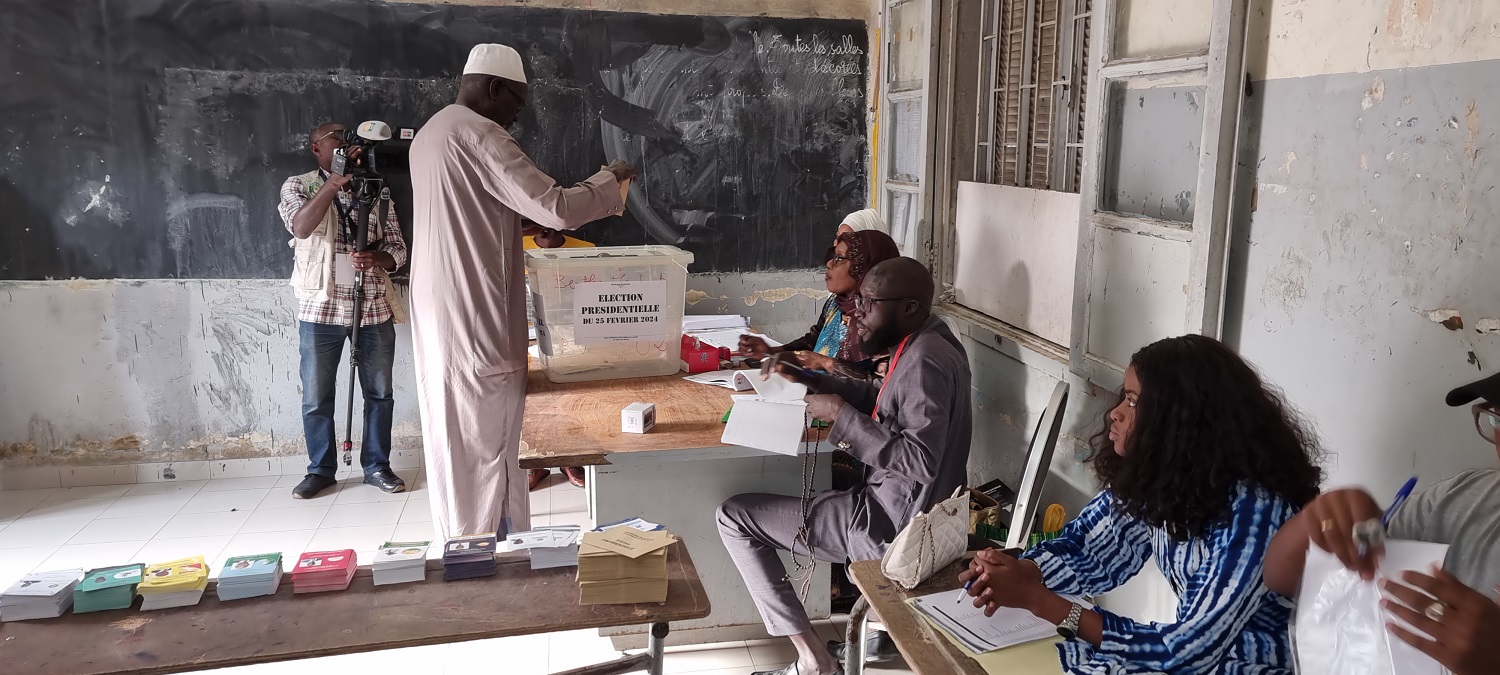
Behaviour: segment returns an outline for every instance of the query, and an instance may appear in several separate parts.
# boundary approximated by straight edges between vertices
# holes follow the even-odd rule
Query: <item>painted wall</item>
[[[134,281],[0,282],[0,460],[9,465],[101,465],[303,455],[295,300],[287,284],[277,280],[148,280]],[[817,271],[689,277],[689,313],[738,313],[750,315],[757,326],[789,339],[805,332],[822,300]],[[397,451],[421,447],[409,329],[398,327],[393,443]],[[344,408],[340,394],[336,419],[342,420]],[[339,370],[342,390],[347,364]]]

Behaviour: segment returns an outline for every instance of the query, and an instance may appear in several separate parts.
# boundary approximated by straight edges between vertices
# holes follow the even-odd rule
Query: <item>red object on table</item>
[[[722,360],[726,360],[730,357],[729,350],[704,343],[697,338],[684,334],[681,345],[681,358],[688,373],[708,372],[718,370]]]

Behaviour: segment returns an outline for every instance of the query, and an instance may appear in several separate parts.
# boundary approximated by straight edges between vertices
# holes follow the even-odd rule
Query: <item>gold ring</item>
[[[1426,608],[1424,613],[1429,619],[1435,622],[1441,623],[1445,613],[1446,606],[1440,602],[1434,602]]]
[[[1329,532],[1337,527],[1337,522],[1333,519],[1326,519],[1321,522],[1321,530],[1325,533]]]

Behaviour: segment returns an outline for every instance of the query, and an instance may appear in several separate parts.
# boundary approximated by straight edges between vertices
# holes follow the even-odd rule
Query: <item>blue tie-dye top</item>
[[[821,323],[822,327],[812,350],[824,356],[836,358],[847,335],[848,328],[844,321],[844,317],[836,302],[831,300],[825,303]]]
[[[1065,672],[1088,675],[1153,673],[1291,675],[1293,659],[1287,631],[1292,602],[1264,588],[1262,571],[1268,545],[1277,530],[1299,510],[1276,495],[1243,483],[1237,488],[1229,516],[1205,536],[1176,541],[1164,530],[1115,510],[1115,500],[1108,490],[1095,497],[1058,539],[1042,542],[1022,555],[1040,565],[1047,588],[1061,594],[1096,595],[1115,589],[1137,574],[1152,556],[1178,596],[1177,618],[1173,623],[1140,623],[1095,607],[1103,619],[1103,640],[1097,649],[1079,638],[1058,644]]]

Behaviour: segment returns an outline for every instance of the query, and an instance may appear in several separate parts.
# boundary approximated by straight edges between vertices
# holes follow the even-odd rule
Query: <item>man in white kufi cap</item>
[[[415,136],[410,153],[414,206],[414,234],[411,258],[411,317],[426,462],[436,534],[443,537],[490,532],[507,533],[531,527],[526,476],[517,463],[526,384],[528,342],[522,249],[522,217],[552,230],[570,229],[623,211],[620,183],[637,175],[629,165],[618,160],[583,182],[565,189],[536,167],[505,128],[517,120],[527,101],[527,81],[521,57],[514,49],[497,43],[474,46],[464,70],[456,103],[436,113]]]

